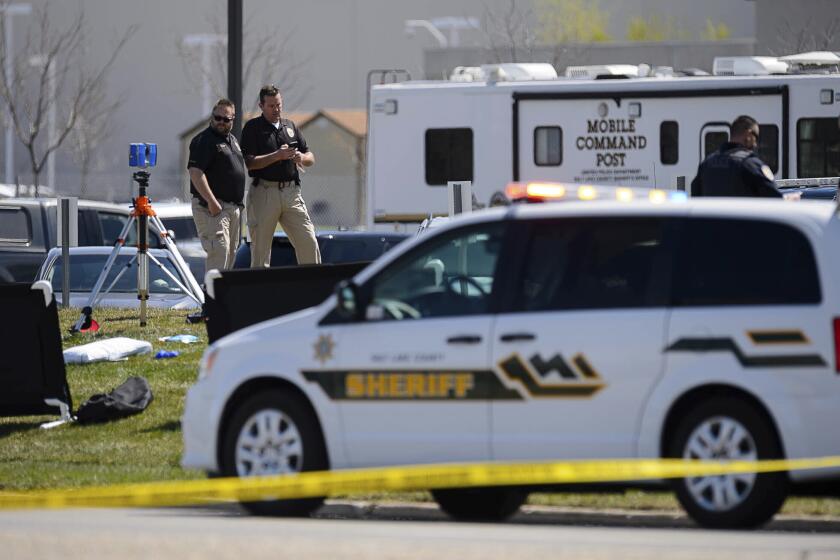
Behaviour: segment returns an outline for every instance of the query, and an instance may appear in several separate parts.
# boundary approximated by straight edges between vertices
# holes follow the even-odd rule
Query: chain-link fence
[[[364,193],[364,186],[357,176],[338,176],[320,175],[313,172],[308,172],[302,176],[302,193],[313,222],[318,229],[353,229],[363,226],[365,222]]]

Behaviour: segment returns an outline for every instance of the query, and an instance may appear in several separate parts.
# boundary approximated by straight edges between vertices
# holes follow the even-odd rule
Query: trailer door
[[[700,135],[701,140],[700,145],[700,161],[702,161],[707,157],[719,149],[721,145],[729,140],[730,126],[724,122],[707,123],[702,127]]]

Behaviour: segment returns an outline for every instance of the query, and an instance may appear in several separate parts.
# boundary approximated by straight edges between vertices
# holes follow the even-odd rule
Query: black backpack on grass
[[[138,376],[128,377],[124,383],[106,394],[95,394],[82,404],[75,414],[77,422],[81,424],[87,424],[105,422],[118,419],[137,414],[146,409],[153,399],[152,391],[146,379]]]

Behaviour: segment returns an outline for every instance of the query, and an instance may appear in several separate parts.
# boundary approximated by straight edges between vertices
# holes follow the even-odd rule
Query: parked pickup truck
[[[55,247],[57,238],[56,199],[11,199],[0,199],[0,282],[28,282],[33,281],[50,248]],[[129,217],[129,206],[95,201],[78,200],[78,242],[80,246],[97,245],[113,245]],[[127,242],[134,243],[132,239],[136,234],[132,231]]]

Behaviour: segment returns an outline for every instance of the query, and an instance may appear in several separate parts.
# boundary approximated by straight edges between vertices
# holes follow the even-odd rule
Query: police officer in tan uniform
[[[281,118],[282,98],[278,89],[272,85],[260,89],[259,105],[263,113],[244,125],[241,138],[242,149],[252,182],[247,195],[247,219],[251,242],[251,267],[269,267],[273,235],[278,221],[295,249],[298,264],[316,264],[321,262],[321,257],[315,236],[315,231],[301,193],[300,174],[303,168],[313,166],[315,158],[293,121]]]
[[[193,138],[190,142],[188,168],[191,182],[190,191],[192,195],[192,212],[202,246],[207,253],[206,270],[217,269],[222,270],[232,268],[240,236],[240,218],[244,195],[246,169],[242,153],[236,139],[231,133],[235,112],[234,104],[226,99],[220,99],[213,108],[209,126]]]

